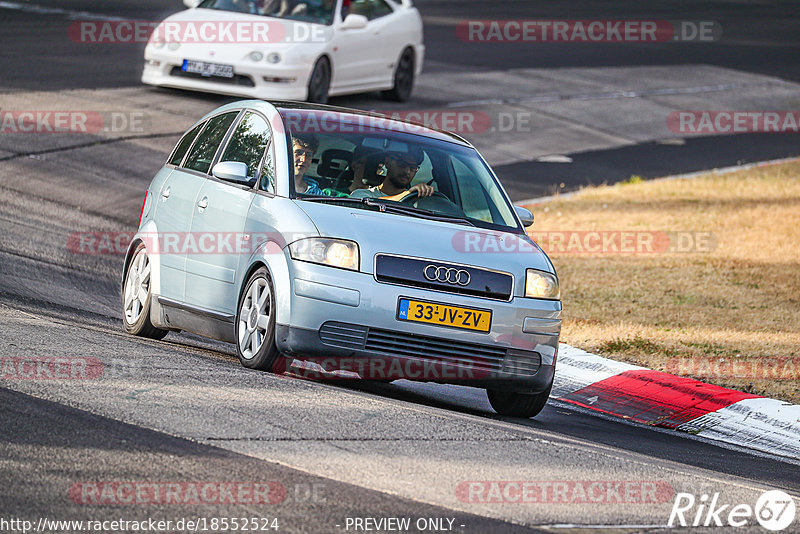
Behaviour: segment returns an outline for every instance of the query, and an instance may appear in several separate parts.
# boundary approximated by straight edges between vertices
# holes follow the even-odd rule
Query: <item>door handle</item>
[[[208,199],[207,197],[203,197],[202,199],[198,201],[197,206],[202,210],[208,207]]]
[[[166,199],[169,198],[171,191],[170,187],[166,187],[168,188],[163,189],[161,193],[162,198]]]

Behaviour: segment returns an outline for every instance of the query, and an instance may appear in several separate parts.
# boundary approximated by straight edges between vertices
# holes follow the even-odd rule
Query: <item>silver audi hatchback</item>
[[[513,205],[488,164],[469,143],[457,135],[356,110],[290,102],[239,101],[214,110],[188,129],[150,184],[144,199],[138,230],[127,251],[122,278],[123,322],[128,333],[160,339],[169,331],[188,331],[235,344],[244,367],[276,372],[316,369],[325,377],[351,377],[387,381],[398,379],[446,383],[485,388],[492,406],[501,414],[532,418],[543,409],[553,383],[561,321],[560,287],[552,262],[524,230],[534,222],[531,212]]]

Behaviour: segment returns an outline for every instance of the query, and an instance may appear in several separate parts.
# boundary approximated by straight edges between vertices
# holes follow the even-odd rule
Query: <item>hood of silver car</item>
[[[307,201],[297,201],[297,205],[307,213],[319,230],[321,236],[354,240],[359,244],[361,258],[361,271],[372,274],[375,254],[391,254],[484,268],[510,273],[519,280],[524,278],[525,268],[531,268],[554,273],[550,260],[528,236],[484,229],[462,224],[428,220],[415,217]]]

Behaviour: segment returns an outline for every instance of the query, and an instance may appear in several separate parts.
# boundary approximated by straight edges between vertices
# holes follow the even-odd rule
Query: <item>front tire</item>
[[[245,367],[265,371],[273,371],[280,357],[280,353],[275,342],[275,327],[276,323],[274,290],[266,268],[262,267],[251,275],[240,298],[235,326],[237,353],[241,364]]]
[[[316,63],[309,79],[307,100],[312,103],[326,104],[328,100],[328,96],[331,79],[331,65],[327,58],[321,57]]]
[[[399,102],[406,102],[410,97],[413,89],[415,78],[415,64],[414,51],[410,48],[406,48],[401,56],[394,74],[394,85],[392,89],[382,92],[382,96],[387,99]]]
[[[501,415],[524,418],[529,418],[534,417],[540,413],[544,407],[549,397],[552,386],[552,381],[546,390],[538,394],[530,394],[497,390],[491,389],[487,389],[487,395],[492,408]]]
[[[123,287],[123,322],[126,332],[133,335],[159,340],[166,336],[168,331],[155,327],[150,320],[151,296],[151,265],[144,243],[139,243],[135,250],[127,271]]]

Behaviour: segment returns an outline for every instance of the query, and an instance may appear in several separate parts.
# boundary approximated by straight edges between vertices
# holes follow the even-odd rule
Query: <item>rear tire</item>
[[[151,298],[152,299],[150,278],[151,268],[149,257],[144,244],[140,242],[134,252],[126,273],[122,291],[123,309],[123,322],[126,332],[132,335],[160,340],[166,336],[168,331],[155,327],[150,320]]]
[[[253,273],[247,283],[239,301],[235,325],[237,353],[241,364],[245,367],[265,371],[276,371],[276,364],[281,358],[275,339],[275,327],[276,323],[275,308],[275,297],[272,283],[266,268],[262,267]]]
[[[386,91],[382,91],[382,96],[387,99],[399,102],[406,102],[410,97],[413,89],[415,78],[415,60],[414,51],[410,48],[406,48],[403,52],[398,62],[394,75],[394,85],[392,89]]]
[[[549,397],[552,386],[552,381],[546,390],[538,394],[530,394],[497,390],[491,389],[487,389],[487,395],[490,403],[495,411],[502,415],[515,417],[528,418],[534,417],[540,413],[544,407]]]

